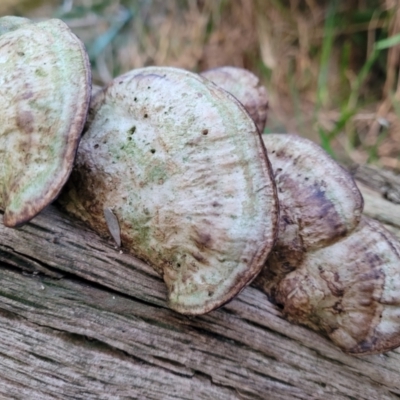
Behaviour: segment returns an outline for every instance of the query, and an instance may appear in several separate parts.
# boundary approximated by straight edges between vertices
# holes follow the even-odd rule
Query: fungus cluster
[[[273,168],[280,206],[279,231],[278,238],[263,270],[257,278],[256,284],[274,301],[283,308],[284,314],[290,321],[305,325],[328,336],[335,344],[348,353],[365,354],[387,351],[400,345],[400,242],[380,224],[361,215],[363,207],[363,199],[351,176],[314,143],[294,135],[264,135],[264,142],[269,151],[269,157]]]
[[[91,84],[89,63],[83,44],[58,20],[35,23],[23,18],[3,17],[0,21],[0,98],[4,103],[0,128],[0,209],[4,210],[3,224],[14,227],[30,220],[58,195],[66,182],[59,200],[65,209],[87,223],[102,236],[113,238],[117,245],[146,261],[158,271],[167,285],[170,308],[188,315],[204,314],[222,305],[236,295],[258,275],[256,283],[283,311],[290,320],[310,327],[328,336],[344,351],[355,354],[382,352],[400,346],[400,243],[379,224],[362,216],[363,199],[351,176],[314,143],[293,135],[260,135],[265,126],[268,104],[267,92],[254,75],[241,69],[226,67],[195,74],[175,68],[151,67],[134,70],[114,79],[107,87],[93,89],[90,108]]]

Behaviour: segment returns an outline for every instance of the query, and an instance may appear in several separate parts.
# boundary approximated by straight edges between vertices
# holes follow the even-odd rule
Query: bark
[[[268,301],[265,295],[253,287],[248,287],[235,299],[220,309],[200,317],[185,317],[168,309],[165,302],[166,292],[163,282],[151,267],[114,247],[113,242],[102,239],[52,205],[30,223],[16,231],[0,226],[0,398],[12,399],[266,399],[400,399],[400,350],[395,350],[382,355],[355,357],[344,354],[323,337],[303,327],[291,324],[282,317],[279,309]],[[355,173],[365,198],[365,213],[382,222],[400,238],[400,189],[399,178],[378,170],[359,168]]]

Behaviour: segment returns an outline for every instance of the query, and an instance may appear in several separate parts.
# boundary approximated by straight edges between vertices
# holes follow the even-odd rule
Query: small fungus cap
[[[357,354],[368,354],[388,351],[400,345],[400,244],[396,238],[379,223],[364,216],[356,230],[345,238],[329,246],[307,253],[298,268],[286,276],[278,285],[276,296],[278,302],[284,305],[284,312],[290,320],[323,332],[338,346],[348,353]]]
[[[324,247],[337,241],[346,236],[356,228],[360,220],[363,207],[363,199],[354,181],[348,172],[338,164],[321,148],[316,144],[309,140],[296,135],[282,134],[266,134],[263,138],[272,167],[276,183],[280,207],[279,232],[277,241],[260,278],[264,280],[264,289],[270,294],[276,284],[285,274],[298,267],[304,255],[308,251]]]
[[[234,96],[240,101],[255,123],[261,134],[265,127],[267,119],[268,103],[269,102],[266,88],[261,83],[258,77],[248,70],[240,68],[227,66],[217,68],[208,70],[201,73],[202,76],[210,80],[217,85]]]
[[[229,94],[207,80],[189,72],[174,68],[150,67],[132,71],[116,79],[94,98],[89,115],[88,128],[82,138],[75,167],[62,201],[66,209],[90,224],[99,234],[108,235],[108,230],[131,252],[149,263],[163,276],[168,288],[170,306],[176,311],[187,314],[202,314],[222,305],[238,293],[260,272],[276,236],[278,207],[274,182],[261,138],[252,120],[239,102]]]
[[[0,36],[0,124],[0,209],[4,210],[3,224],[12,227],[23,224],[32,218],[56,197],[70,174],[79,140],[86,118],[90,99],[91,73],[87,55],[82,43],[62,21],[56,19],[38,23],[30,23],[24,19],[19,20],[15,17],[0,18],[0,26],[3,32]]]

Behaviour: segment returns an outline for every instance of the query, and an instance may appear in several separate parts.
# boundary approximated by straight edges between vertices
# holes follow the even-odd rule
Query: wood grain
[[[253,287],[248,287],[235,299],[220,309],[200,317],[185,317],[168,309],[165,302],[166,292],[163,282],[151,267],[114,247],[113,242],[100,238],[83,225],[69,217],[55,207],[51,206],[29,224],[17,230],[0,227],[0,398],[13,399],[305,399],[400,399],[400,350],[395,350],[382,355],[355,357],[346,355],[334,347],[328,340],[305,328],[293,325],[283,319],[279,309],[269,303],[265,295]],[[379,220],[400,237],[400,206],[384,198],[378,189],[364,186],[365,213]]]

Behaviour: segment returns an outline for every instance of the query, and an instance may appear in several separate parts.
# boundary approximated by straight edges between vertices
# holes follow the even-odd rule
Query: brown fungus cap
[[[61,200],[66,209],[87,222],[100,234],[109,236],[108,230],[131,252],[149,263],[163,276],[168,288],[169,305],[176,311],[187,314],[202,314],[220,306],[237,294],[260,271],[273,244],[276,234],[278,208],[275,187],[261,138],[253,122],[239,102],[230,95],[207,80],[189,72],[173,68],[150,67],[132,71],[116,79],[94,98],[86,131],[79,147],[76,164],[64,196]]]
[[[319,249],[333,243],[345,236],[356,228],[360,220],[363,207],[363,199],[352,177],[323,150],[310,140],[295,135],[283,134],[268,134],[263,137],[275,178],[280,206],[279,233],[277,242],[258,280],[266,292],[272,296],[277,283],[289,272],[297,268],[307,251]]]
[[[0,123],[0,208],[5,211],[3,219],[4,225],[12,227],[25,223],[32,218],[56,197],[70,174],[81,132],[85,122],[90,99],[90,86],[91,78],[89,62],[83,45],[61,20],[53,20],[37,23],[30,23],[6,17],[6,20],[0,19],[0,26],[14,27],[0,36],[0,100],[1,104]]]
[[[286,276],[279,284],[276,291],[276,301],[284,306],[284,312],[291,321],[302,324],[323,332],[331,338],[334,343],[348,353],[359,354],[367,354],[387,351],[400,346],[400,244],[396,238],[376,221],[363,217],[357,229],[347,237],[336,243],[321,249],[307,252],[297,269]]]
[[[361,195],[349,174],[330,158],[318,145],[297,136],[273,134],[264,136],[264,142],[268,150],[275,177],[280,205],[279,237],[256,283],[278,304],[282,306],[285,315],[290,321],[305,325],[330,337],[335,344],[348,353],[365,354],[387,351],[400,345],[400,243],[377,222],[361,216],[363,203]]]
[[[210,80],[223,89],[230,93],[240,101],[254,121],[261,134],[265,127],[267,119],[268,103],[268,96],[266,88],[261,83],[258,77],[248,70],[240,68],[228,66],[224,66],[202,72],[201,75]]]

